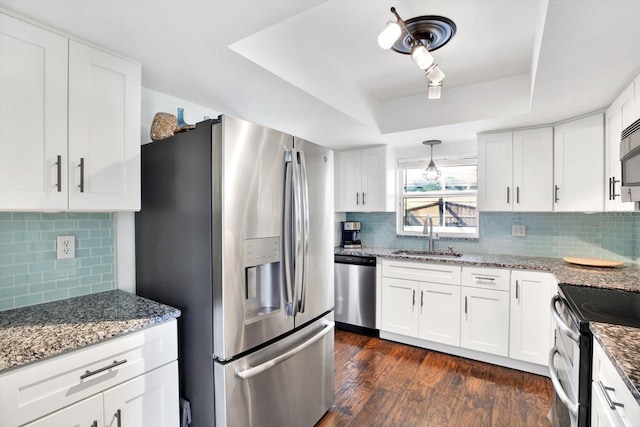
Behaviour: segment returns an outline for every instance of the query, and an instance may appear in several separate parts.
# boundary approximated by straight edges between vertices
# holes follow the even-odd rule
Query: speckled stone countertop
[[[15,309],[0,312],[0,372],[79,348],[177,318],[182,313],[178,309],[143,298],[123,291],[115,290]]]
[[[595,338],[599,341],[603,349],[640,406],[640,329],[631,327],[621,326],[594,322],[590,322],[590,328]]]
[[[640,292],[640,265],[627,263],[619,267],[609,268],[589,267],[570,264],[559,258],[531,257],[510,255],[466,253],[459,257],[432,257],[421,255],[393,254],[398,249],[380,248],[345,249],[337,247],[334,254],[370,256],[417,261],[475,266],[542,271],[553,273],[557,279],[559,283],[613,289],[618,289],[633,292]]]

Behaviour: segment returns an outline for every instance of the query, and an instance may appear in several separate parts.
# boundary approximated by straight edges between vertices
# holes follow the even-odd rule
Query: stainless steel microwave
[[[636,202],[636,209],[640,209],[640,118],[624,129],[621,135],[620,156],[622,172],[621,173],[621,197],[623,202]]]

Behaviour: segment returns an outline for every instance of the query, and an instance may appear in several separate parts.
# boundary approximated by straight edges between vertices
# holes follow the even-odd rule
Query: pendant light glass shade
[[[431,181],[436,180],[441,176],[441,172],[439,171],[435,165],[435,164],[432,158],[428,166],[423,173],[423,177],[428,180]]]
[[[429,79],[432,83],[439,83],[445,78],[445,74],[442,72],[437,64],[433,64],[426,72],[426,74]]]
[[[420,43],[415,43],[411,51],[411,57],[421,69],[426,70],[433,64],[433,57],[425,47]]]
[[[393,21],[388,21],[384,30],[379,34],[378,39],[378,43],[380,47],[384,49],[389,49],[397,41],[400,36],[402,31],[400,26],[397,22]]]

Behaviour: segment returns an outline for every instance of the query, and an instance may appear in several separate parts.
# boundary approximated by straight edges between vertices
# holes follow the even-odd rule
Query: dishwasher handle
[[[334,262],[338,264],[343,264],[358,265],[376,267],[376,257],[365,256],[349,255],[334,255]]]

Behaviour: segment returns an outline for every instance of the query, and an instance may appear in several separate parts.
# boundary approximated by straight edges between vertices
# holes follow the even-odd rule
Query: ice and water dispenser
[[[265,316],[281,309],[281,299],[280,244],[280,237],[270,237],[266,238],[246,239],[244,243],[245,296],[245,322],[250,323],[259,320]]]

